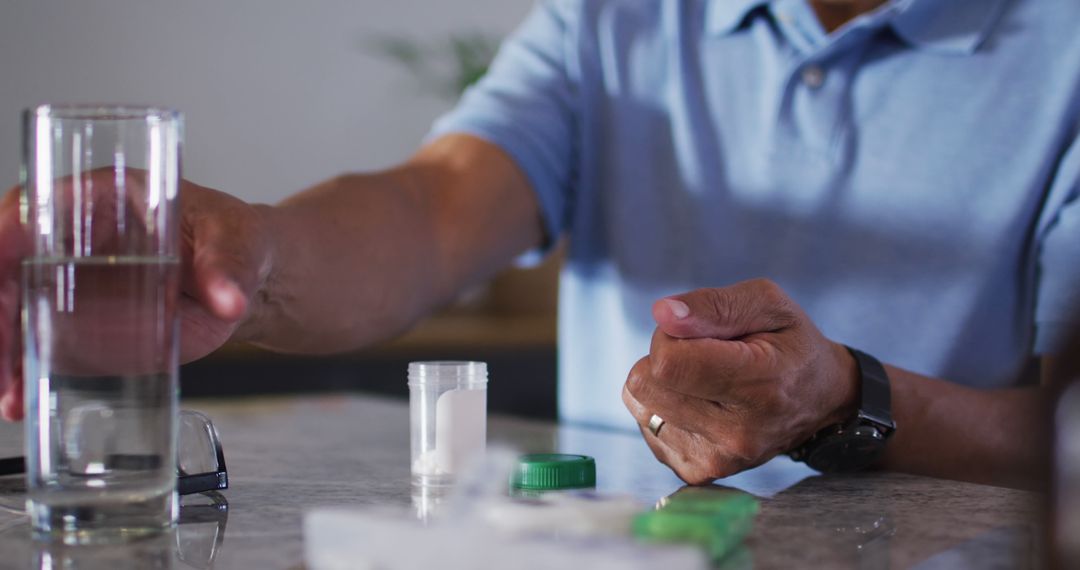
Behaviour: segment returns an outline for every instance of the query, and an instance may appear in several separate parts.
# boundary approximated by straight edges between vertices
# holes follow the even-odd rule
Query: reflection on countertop
[[[154,539],[122,546],[81,549],[54,547],[33,542],[21,517],[0,512],[0,568],[298,568],[302,563],[301,514],[313,505],[417,507],[410,483],[408,413],[406,402],[351,395],[312,397],[250,398],[222,401],[186,401],[184,406],[206,412],[219,428],[230,471],[231,488],[217,497],[198,496],[186,503],[176,530]],[[726,560],[723,567],[940,568],[1040,567],[1044,559],[1038,495],[1024,491],[890,473],[820,476],[782,457],[749,472],[718,482],[756,494],[763,504],[745,548]],[[666,467],[658,464],[638,435],[494,416],[489,423],[489,439],[525,451],[557,451],[592,455],[598,462],[598,490],[630,494],[651,503],[683,486]],[[0,456],[21,454],[21,426],[0,425]]]
[[[42,570],[81,570],[192,569],[205,570],[215,567],[215,557],[224,541],[229,505],[224,496],[215,492],[183,497],[177,525],[168,532],[122,545],[86,545],[74,546],[61,543],[30,540],[30,530],[27,517],[12,517],[6,525],[0,525],[0,542],[4,555],[0,560],[0,568],[32,568]]]

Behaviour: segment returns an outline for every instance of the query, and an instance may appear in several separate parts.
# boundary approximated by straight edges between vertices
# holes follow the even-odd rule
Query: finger
[[[658,415],[665,420],[665,424],[658,431],[658,433],[664,432],[669,427],[676,427],[675,424],[668,425],[668,418],[676,418],[679,414],[675,412],[669,412],[667,417],[661,415],[637,398],[635,394],[629,387],[630,380],[623,388],[622,397],[624,404],[639,426],[645,428],[649,423],[654,414]],[[634,376],[634,370],[640,370],[647,371],[649,367],[648,361],[650,357],[644,357],[636,363],[630,375]],[[653,435],[651,431],[646,429],[650,435]],[[674,442],[669,440],[669,443],[678,443]]]
[[[691,485],[704,485],[710,483],[716,479],[740,471],[737,465],[727,463],[719,453],[719,447],[707,441],[696,434],[687,431],[674,424],[665,423],[655,436],[646,426],[652,414],[625,389],[623,397],[625,403],[638,422],[643,438],[659,461],[669,467],[681,479]]]
[[[639,429],[642,435],[642,439],[659,462],[676,472],[674,458],[678,456],[670,449],[668,445],[652,434],[647,427],[638,425]]]
[[[710,338],[688,339],[673,338],[657,328],[650,347],[650,376],[669,390],[693,397],[721,403],[734,400],[742,401],[738,395],[755,382],[767,380],[771,376],[779,359],[774,345],[759,337],[749,337],[744,340],[730,341]]]
[[[799,313],[798,308],[776,284],[767,280],[760,279],[737,283],[729,287],[700,289],[658,300],[653,307],[653,316],[660,328],[669,335],[678,338],[701,338],[736,339],[753,333],[777,331],[796,324]]]
[[[248,296],[238,281],[242,279],[242,269],[227,255],[210,249],[206,249],[196,254],[192,262],[190,274],[192,286],[186,292],[204,304],[213,316],[232,323],[246,315]]]
[[[233,322],[242,318],[247,312],[248,300],[257,286],[257,269],[249,267],[249,257],[235,236],[231,236],[217,221],[201,217],[185,222],[184,266],[183,286],[184,292],[202,303],[212,315],[228,322]]]
[[[180,299],[180,332],[182,340],[180,358],[181,363],[186,363],[204,357],[221,347],[232,335],[236,327],[236,323],[225,323],[220,319],[210,313],[201,302],[186,296]]]
[[[15,372],[14,383],[10,385],[8,390],[0,400],[0,414],[6,421],[18,421],[24,418],[24,384],[22,378],[22,372],[21,359],[17,359],[14,368]]]
[[[713,439],[713,434],[723,430],[723,424],[728,423],[729,412],[716,402],[686,395],[666,387],[663,379],[652,377],[650,359],[646,357],[641,364],[634,366],[623,389],[641,408],[641,418],[634,414],[640,425],[647,425],[652,415],[656,414],[670,423],[691,432],[701,434],[709,439]]]

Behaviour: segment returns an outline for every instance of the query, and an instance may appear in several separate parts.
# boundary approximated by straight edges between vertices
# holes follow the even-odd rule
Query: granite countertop
[[[205,496],[186,497],[177,530],[155,539],[114,547],[67,547],[31,541],[26,518],[0,511],[0,568],[220,568],[303,568],[302,514],[306,508],[328,505],[389,505],[421,507],[422,498],[412,496],[408,459],[409,431],[407,403],[356,395],[256,398],[221,401],[185,401],[183,407],[206,412],[219,426],[232,486],[215,501]],[[762,508],[744,550],[729,562],[729,567],[942,568],[1039,568],[1043,559],[1038,495],[1009,489],[896,474],[873,473],[850,476],[818,476],[801,465],[782,458],[719,483],[753,493],[762,499]],[[650,503],[681,488],[681,482],[655,460],[638,435],[504,418],[491,418],[488,438],[525,451],[559,451],[592,455],[598,462],[598,490],[631,494]],[[0,457],[21,454],[21,425],[0,424]],[[0,484],[0,501],[8,487]]]

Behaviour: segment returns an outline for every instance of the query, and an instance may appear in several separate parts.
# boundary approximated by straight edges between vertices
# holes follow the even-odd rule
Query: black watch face
[[[849,432],[832,436],[820,442],[811,452],[805,461],[809,466],[821,472],[832,472],[855,471],[863,469],[869,466],[877,459],[884,447],[885,442],[882,438],[855,432]]]

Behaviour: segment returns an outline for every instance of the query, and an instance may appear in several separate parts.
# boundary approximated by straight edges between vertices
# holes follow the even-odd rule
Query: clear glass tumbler
[[[122,106],[41,106],[24,112],[24,158],[22,214],[33,248],[23,264],[24,375],[26,382],[27,509],[37,536],[72,543],[108,542],[156,532],[171,526],[177,517],[176,470],[180,256],[178,197],[182,117],[171,110]]]

